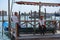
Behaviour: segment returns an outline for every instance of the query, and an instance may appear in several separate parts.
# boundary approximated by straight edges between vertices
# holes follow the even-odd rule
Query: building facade
[[[3,16],[1,15],[6,16],[7,16],[7,11],[0,11],[0,16]]]

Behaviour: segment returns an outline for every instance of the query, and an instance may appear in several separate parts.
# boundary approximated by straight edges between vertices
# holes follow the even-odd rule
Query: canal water
[[[6,35],[4,31],[2,31],[2,17],[0,15],[0,40],[10,40],[7,35]],[[8,17],[4,17],[4,20],[8,20]],[[3,28],[3,30],[4,30],[4,29]]]
[[[0,22],[0,40],[10,40],[8,37],[8,35],[7,37],[4,31],[2,33],[2,22]],[[3,34],[3,35],[2,36],[2,34]]]

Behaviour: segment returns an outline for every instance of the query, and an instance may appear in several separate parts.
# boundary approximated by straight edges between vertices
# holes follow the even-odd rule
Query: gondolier
[[[43,16],[40,16],[40,18],[38,22],[39,22],[39,27],[40,33],[44,35],[44,34],[46,30],[46,26],[45,21]]]

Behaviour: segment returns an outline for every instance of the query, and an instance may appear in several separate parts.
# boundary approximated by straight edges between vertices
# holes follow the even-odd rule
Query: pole
[[[45,11],[45,21],[46,19],[46,8],[44,9]]]
[[[11,30],[10,25],[11,27],[10,16],[11,18],[10,9],[10,0],[8,0],[8,21],[9,25],[8,23],[9,35],[11,39]]]
[[[28,14],[26,14],[27,16],[27,28],[28,26]]]
[[[2,13],[2,39],[3,37],[3,27],[4,15],[4,11],[0,12]]]
[[[19,13],[19,24],[21,21],[20,22],[21,19],[20,10]]]
[[[32,23],[32,9],[31,11],[31,25]],[[31,26],[32,28],[32,25]]]
[[[55,13],[55,21],[56,19],[56,11]]]
[[[16,24],[16,29],[15,27],[16,31],[16,35],[15,40],[18,40],[19,34],[19,29],[18,31],[19,28],[17,22]]]
[[[39,2],[40,3],[39,6],[39,18],[41,14],[41,3]]]
[[[11,14],[12,12],[11,16],[13,14],[12,10],[13,8],[13,4],[15,0],[12,0],[11,5]]]
[[[34,13],[34,27],[33,25],[34,29],[34,34],[35,36],[36,28],[36,10]]]
[[[27,15],[25,11],[26,22],[26,30],[27,28]]]

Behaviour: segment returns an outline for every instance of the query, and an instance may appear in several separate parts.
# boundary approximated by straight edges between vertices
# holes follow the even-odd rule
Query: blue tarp
[[[3,25],[4,31],[8,31],[8,22],[3,22]]]

